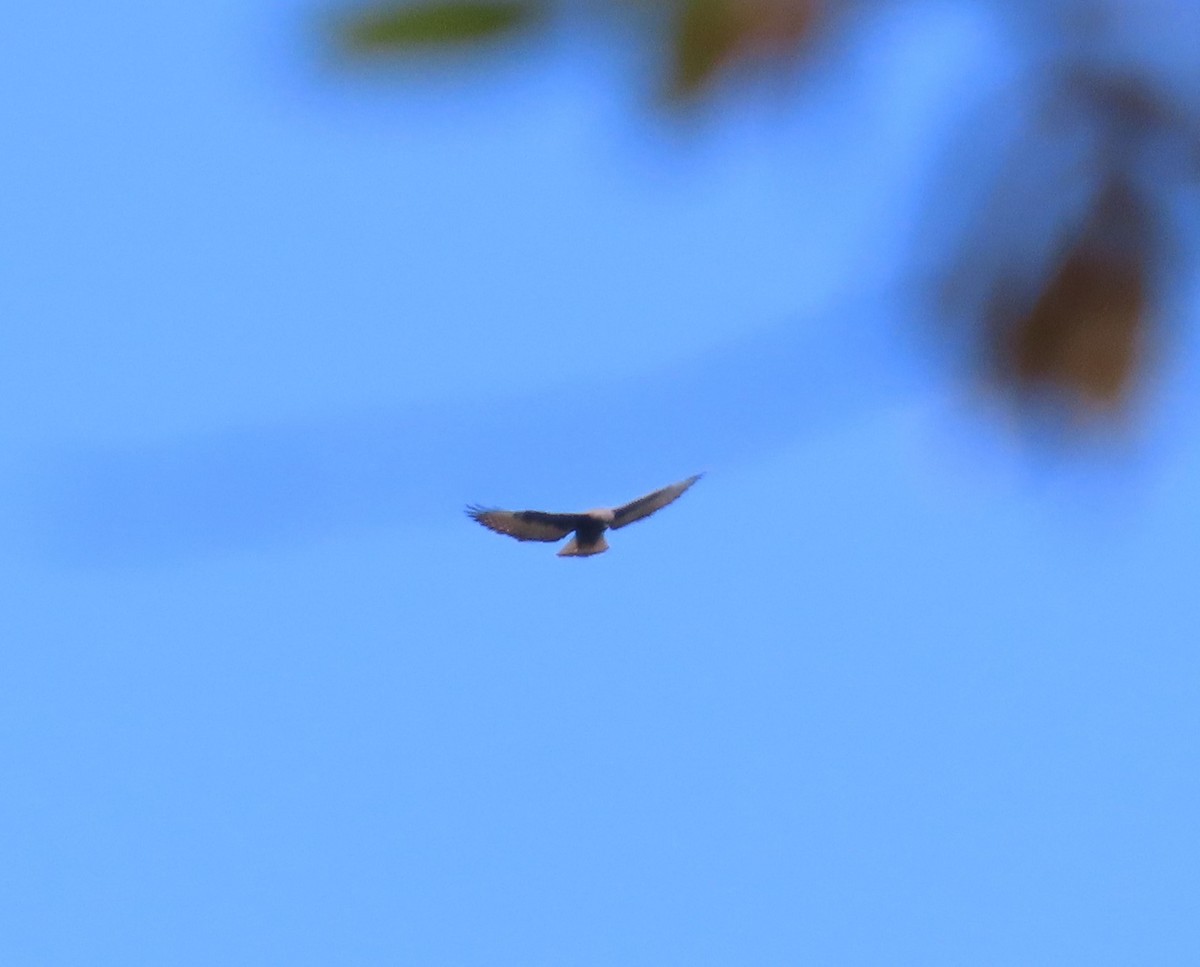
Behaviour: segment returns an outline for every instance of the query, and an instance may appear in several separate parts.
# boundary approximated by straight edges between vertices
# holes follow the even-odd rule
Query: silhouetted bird
[[[511,511],[469,506],[465,512],[475,521],[496,532],[524,541],[555,542],[574,531],[574,538],[558,552],[558,556],[588,556],[601,553],[609,548],[603,533],[609,529],[618,529],[648,516],[676,500],[703,475],[698,474],[683,481],[663,488],[616,508],[603,508],[580,513],[551,513],[531,510]]]

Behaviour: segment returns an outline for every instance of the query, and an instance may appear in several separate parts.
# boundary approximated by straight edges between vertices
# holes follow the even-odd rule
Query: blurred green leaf
[[[728,0],[685,0],[680,10],[673,41],[673,60],[670,79],[670,97],[675,98],[688,98],[698,93],[732,54],[738,42],[741,25],[734,4]]]
[[[826,0],[683,0],[677,3],[671,43],[672,57],[668,94],[672,100],[688,100],[704,93],[724,68],[735,63],[761,65],[774,61],[781,64],[795,57],[818,25],[826,21],[829,5]]]
[[[439,47],[462,47],[508,34],[542,18],[544,7],[530,0],[507,0],[507,2],[443,2],[427,4],[399,4],[367,10],[354,15],[341,27],[343,45],[355,53],[375,53]]]

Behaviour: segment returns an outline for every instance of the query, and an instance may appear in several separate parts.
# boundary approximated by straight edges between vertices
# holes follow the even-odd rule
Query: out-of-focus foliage
[[[825,11],[834,0],[601,0],[597,6],[613,16],[645,16],[639,21],[651,29],[667,31],[660,41],[665,54],[662,67],[668,98],[676,104],[705,90],[722,69],[739,62],[782,61],[800,49],[811,30],[823,22]],[[418,49],[449,52],[469,44],[549,23],[550,7],[534,0],[436,0],[401,2],[366,7],[339,20],[340,45],[350,53],[403,55]],[[570,0],[558,0],[560,6],[567,6]]]
[[[670,40],[672,59],[669,71],[668,94],[675,99],[690,98],[703,91],[723,67],[738,62],[762,62],[777,59],[781,61],[799,50],[810,29],[819,23],[824,0],[686,0],[676,4]]]
[[[1034,86],[1038,106],[1021,135],[1025,143],[991,189],[991,202],[976,209],[961,255],[937,284],[951,297],[943,306],[952,320],[973,330],[982,374],[1019,401],[1058,402],[1067,413],[1116,414],[1132,400],[1164,335],[1164,291],[1178,280],[1180,247],[1169,211],[1179,186],[1196,181],[1199,141],[1182,105],[1141,81],[1105,67],[1083,69],[1076,63],[1068,71],[1048,70]],[[1064,172],[1054,158],[1073,137],[1084,143]],[[1078,213],[1047,198],[1055,192],[1084,196]],[[1000,242],[1001,225],[1015,221],[1023,227],[1013,245]],[[973,301],[957,299],[963,291],[983,294]],[[1039,211],[1048,205],[1054,214],[1049,220]]]
[[[441,48],[477,43],[507,34],[537,21],[543,10],[541,6],[528,0],[505,0],[505,2],[442,2],[425,5],[397,4],[365,10],[341,24],[342,44],[354,53],[379,53],[426,48]]]
[[[1123,403],[1143,357],[1143,342],[1149,325],[1147,297],[1150,250],[1143,205],[1128,184],[1112,183],[1102,192],[1086,225],[1060,256],[1061,260],[1029,306],[1010,304],[1019,289],[998,285],[987,319],[993,341],[989,352],[1001,382],[1021,392],[1057,389],[1083,404],[1104,408]]]
[[[1112,56],[1112,38],[1142,15],[1170,16],[1169,4],[1139,5],[1139,0],[997,0],[1003,16],[1023,22],[1031,67],[1022,93],[1028,106],[1016,159],[991,184],[974,185],[977,200],[953,260],[930,284],[932,303],[966,339],[979,374],[1018,401],[1055,401],[1063,412],[1116,413],[1132,399],[1161,335],[1164,293],[1181,267],[1169,257],[1180,248],[1169,209],[1180,186],[1200,179],[1200,91],[1167,82],[1153,70],[1154,50],[1142,51],[1143,59]],[[833,26],[835,19],[863,6],[866,0],[598,0],[587,10],[640,18],[662,56],[661,74],[669,105],[680,106],[707,95],[733,67],[793,70],[805,48]],[[429,6],[416,3],[362,13],[345,27],[351,47],[376,53],[432,45],[445,47],[548,20],[542,9],[517,3],[442,2]],[[1055,160],[1071,137],[1085,145],[1066,176],[1070,192],[1054,187]],[[1047,193],[1082,196],[1079,206],[1051,205],[1055,213],[1045,216]],[[1183,16],[1179,29],[1197,32],[1194,49],[1200,53],[1200,16]],[[999,229],[1015,222],[1020,228],[1015,242]],[[930,192],[931,217],[936,221],[938,192]],[[905,0],[873,0],[875,6]],[[1200,71],[1191,80],[1200,88]]]

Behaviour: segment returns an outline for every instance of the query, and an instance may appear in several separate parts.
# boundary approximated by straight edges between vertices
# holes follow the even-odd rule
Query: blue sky
[[[744,964],[1188,963],[1200,943],[1200,777],[1195,534],[1200,523],[1195,291],[1173,293],[1179,328],[1171,357],[1127,428],[1102,441],[1049,451],[930,348],[907,283],[928,254],[914,244],[944,136],[1018,70],[1001,24],[975,8],[931,3],[855,25],[790,97],[727,97],[695,125],[661,120],[642,109],[637,51],[568,26],[470,70],[330,71],[316,52],[310,13],[281,3],[157,7],[128,1],[74,12],[26,7],[0,58],[10,152],[0,239],[0,536],[0,851],[0,961],[15,964]],[[703,469],[709,475],[669,512],[613,536],[611,553],[579,562],[487,534],[460,514],[465,502],[568,510],[618,502]]]

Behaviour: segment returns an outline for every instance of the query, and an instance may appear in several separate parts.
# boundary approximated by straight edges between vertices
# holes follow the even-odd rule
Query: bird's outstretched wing
[[[614,529],[620,528],[650,515],[674,501],[693,485],[703,474],[697,474],[681,482],[663,488],[632,501],[614,510],[614,518],[610,526]]]
[[[553,542],[561,539],[584,523],[582,515],[549,513],[537,511],[510,511],[472,506],[466,509],[467,516],[493,531],[510,536],[522,541],[532,541]]]

